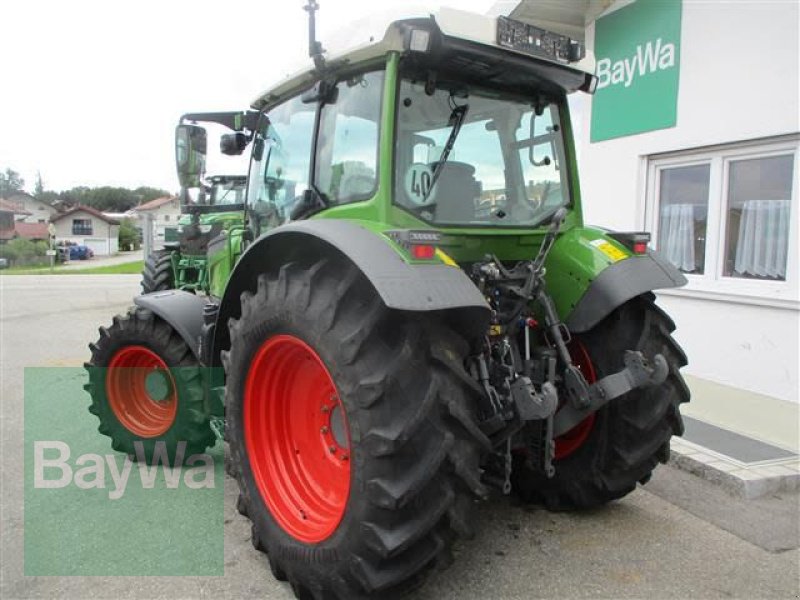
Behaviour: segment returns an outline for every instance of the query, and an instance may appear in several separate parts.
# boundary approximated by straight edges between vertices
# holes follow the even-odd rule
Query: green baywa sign
[[[681,0],[638,0],[597,20],[595,26],[595,53],[597,60],[598,87],[592,102],[591,140],[595,142],[675,126],[677,117],[677,99],[680,62]]]

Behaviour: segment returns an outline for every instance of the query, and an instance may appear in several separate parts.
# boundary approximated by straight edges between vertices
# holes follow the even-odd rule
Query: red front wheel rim
[[[596,415],[594,411],[570,430],[555,438],[554,460],[560,460],[566,458],[578,450],[587,441],[594,427]],[[586,380],[590,385],[597,380],[595,369],[585,345],[574,338],[568,348],[573,362],[581,371]]]
[[[106,374],[106,393],[109,405],[117,419],[128,431],[142,438],[153,438],[164,434],[173,425],[177,412],[177,394],[174,380],[166,364],[159,355],[148,348],[140,345],[130,345],[117,351],[109,363]],[[148,377],[161,376],[164,392],[158,399],[152,396],[147,384]]]
[[[332,378],[321,358],[307,343],[291,335],[276,335],[263,343],[252,360],[245,383],[243,419],[246,449],[255,482],[261,496],[275,520],[291,536],[304,543],[319,543],[332,535],[340,523],[345,511],[350,489],[350,439],[346,414]]]

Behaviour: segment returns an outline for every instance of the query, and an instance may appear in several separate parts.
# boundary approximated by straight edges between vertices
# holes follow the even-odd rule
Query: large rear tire
[[[147,461],[151,463],[160,441],[172,465],[182,441],[185,459],[201,452],[216,442],[205,408],[202,370],[196,358],[183,339],[168,323],[142,307],[132,307],[126,315],[114,317],[111,327],[99,327],[100,336],[97,342],[89,345],[92,353],[91,360],[84,365],[89,375],[89,382],[84,386],[91,396],[90,412],[99,418],[99,433],[109,437],[113,449],[138,459],[136,446],[140,443]]]
[[[238,509],[252,520],[253,546],[267,553],[272,573],[280,580],[288,580],[298,598],[373,598],[413,590],[434,566],[449,564],[450,544],[456,535],[470,536],[474,497],[486,495],[479,469],[482,446],[489,443],[474,424],[476,391],[462,367],[468,346],[438,319],[388,311],[364,276],[344,259],[291,263],[259,278],[257,290],[243,293],[241,318],[229,321],[232,349],[222,355],[227,374],[226,400],[231,458],[240,489]]]
[[[591,508],[622,497],[633,491],[638,483],[646,483],[659,462],[667,462],[670,453],[669,442],[672,435],[683,435],[683,424],[679,409],[680,404],[689,401],[690,393],[679,371],[686,363],[686,356],[671,335],[675,328],[673,321],[654,304],[654,295],[648,294],[633,299],[617,309],[593,329],[575,339],[576,354],[585,356],[577,361],[587,378],[600,378],[624,368],[623,356],[624,350],[640,350],[647,358],[661,352],[670,366],[667,379],[658,386],[636,389],[606,405],[556,442],[555,476],[550,479],[533,470],[524,455],[515,456],[512,482],[517,493],[525,500],[541,503],[551,510],[563,510]]]
[[[142,275],[141,285],[143,294],[172,289],[174,288],[174,276],[172,264],[172,251],[168,250],[160,250],[153,253],[146,259]]]

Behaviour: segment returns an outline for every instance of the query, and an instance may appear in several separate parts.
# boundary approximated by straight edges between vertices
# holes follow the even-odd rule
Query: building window
[[[91,219],[72,219],[72,235],[93,235],[92,223]]]
[[[710,165],[707,163],[687,166],[666,167],[660,170],[659,203],[659,242],[658,249],[675,265],[684,272],[703,274],[705,266],[705,246],[708,212]]]
[[[165,216],[164,214],[164,219],[167,223],[170,219],[170,215],[166,214]]]
[[[728,168],[726,214],[727,226],[723,274],[732,277],[785,280],[787,259],[794,159],[792,154],[730,161]]]
[[[797,201],[798,175],[797,170],[798,138],[782,141],[756,142],[654,157],[648,159],[647,226],[653,233],[655,248],[690,278],[689,289],[751,294],[764,296],[783,291],[790,297],[797,297],[797,224]]]

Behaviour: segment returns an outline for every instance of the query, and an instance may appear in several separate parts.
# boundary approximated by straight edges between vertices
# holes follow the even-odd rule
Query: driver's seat
[[[481,184],[474,178],[475,167],[467,163],[452,161],[448,161],[442,166],[435,187],[436,222],[469,222],[475,220],[476,200],[481,194]],[[437,163],[433,163],[430,167],[435,171]]]

